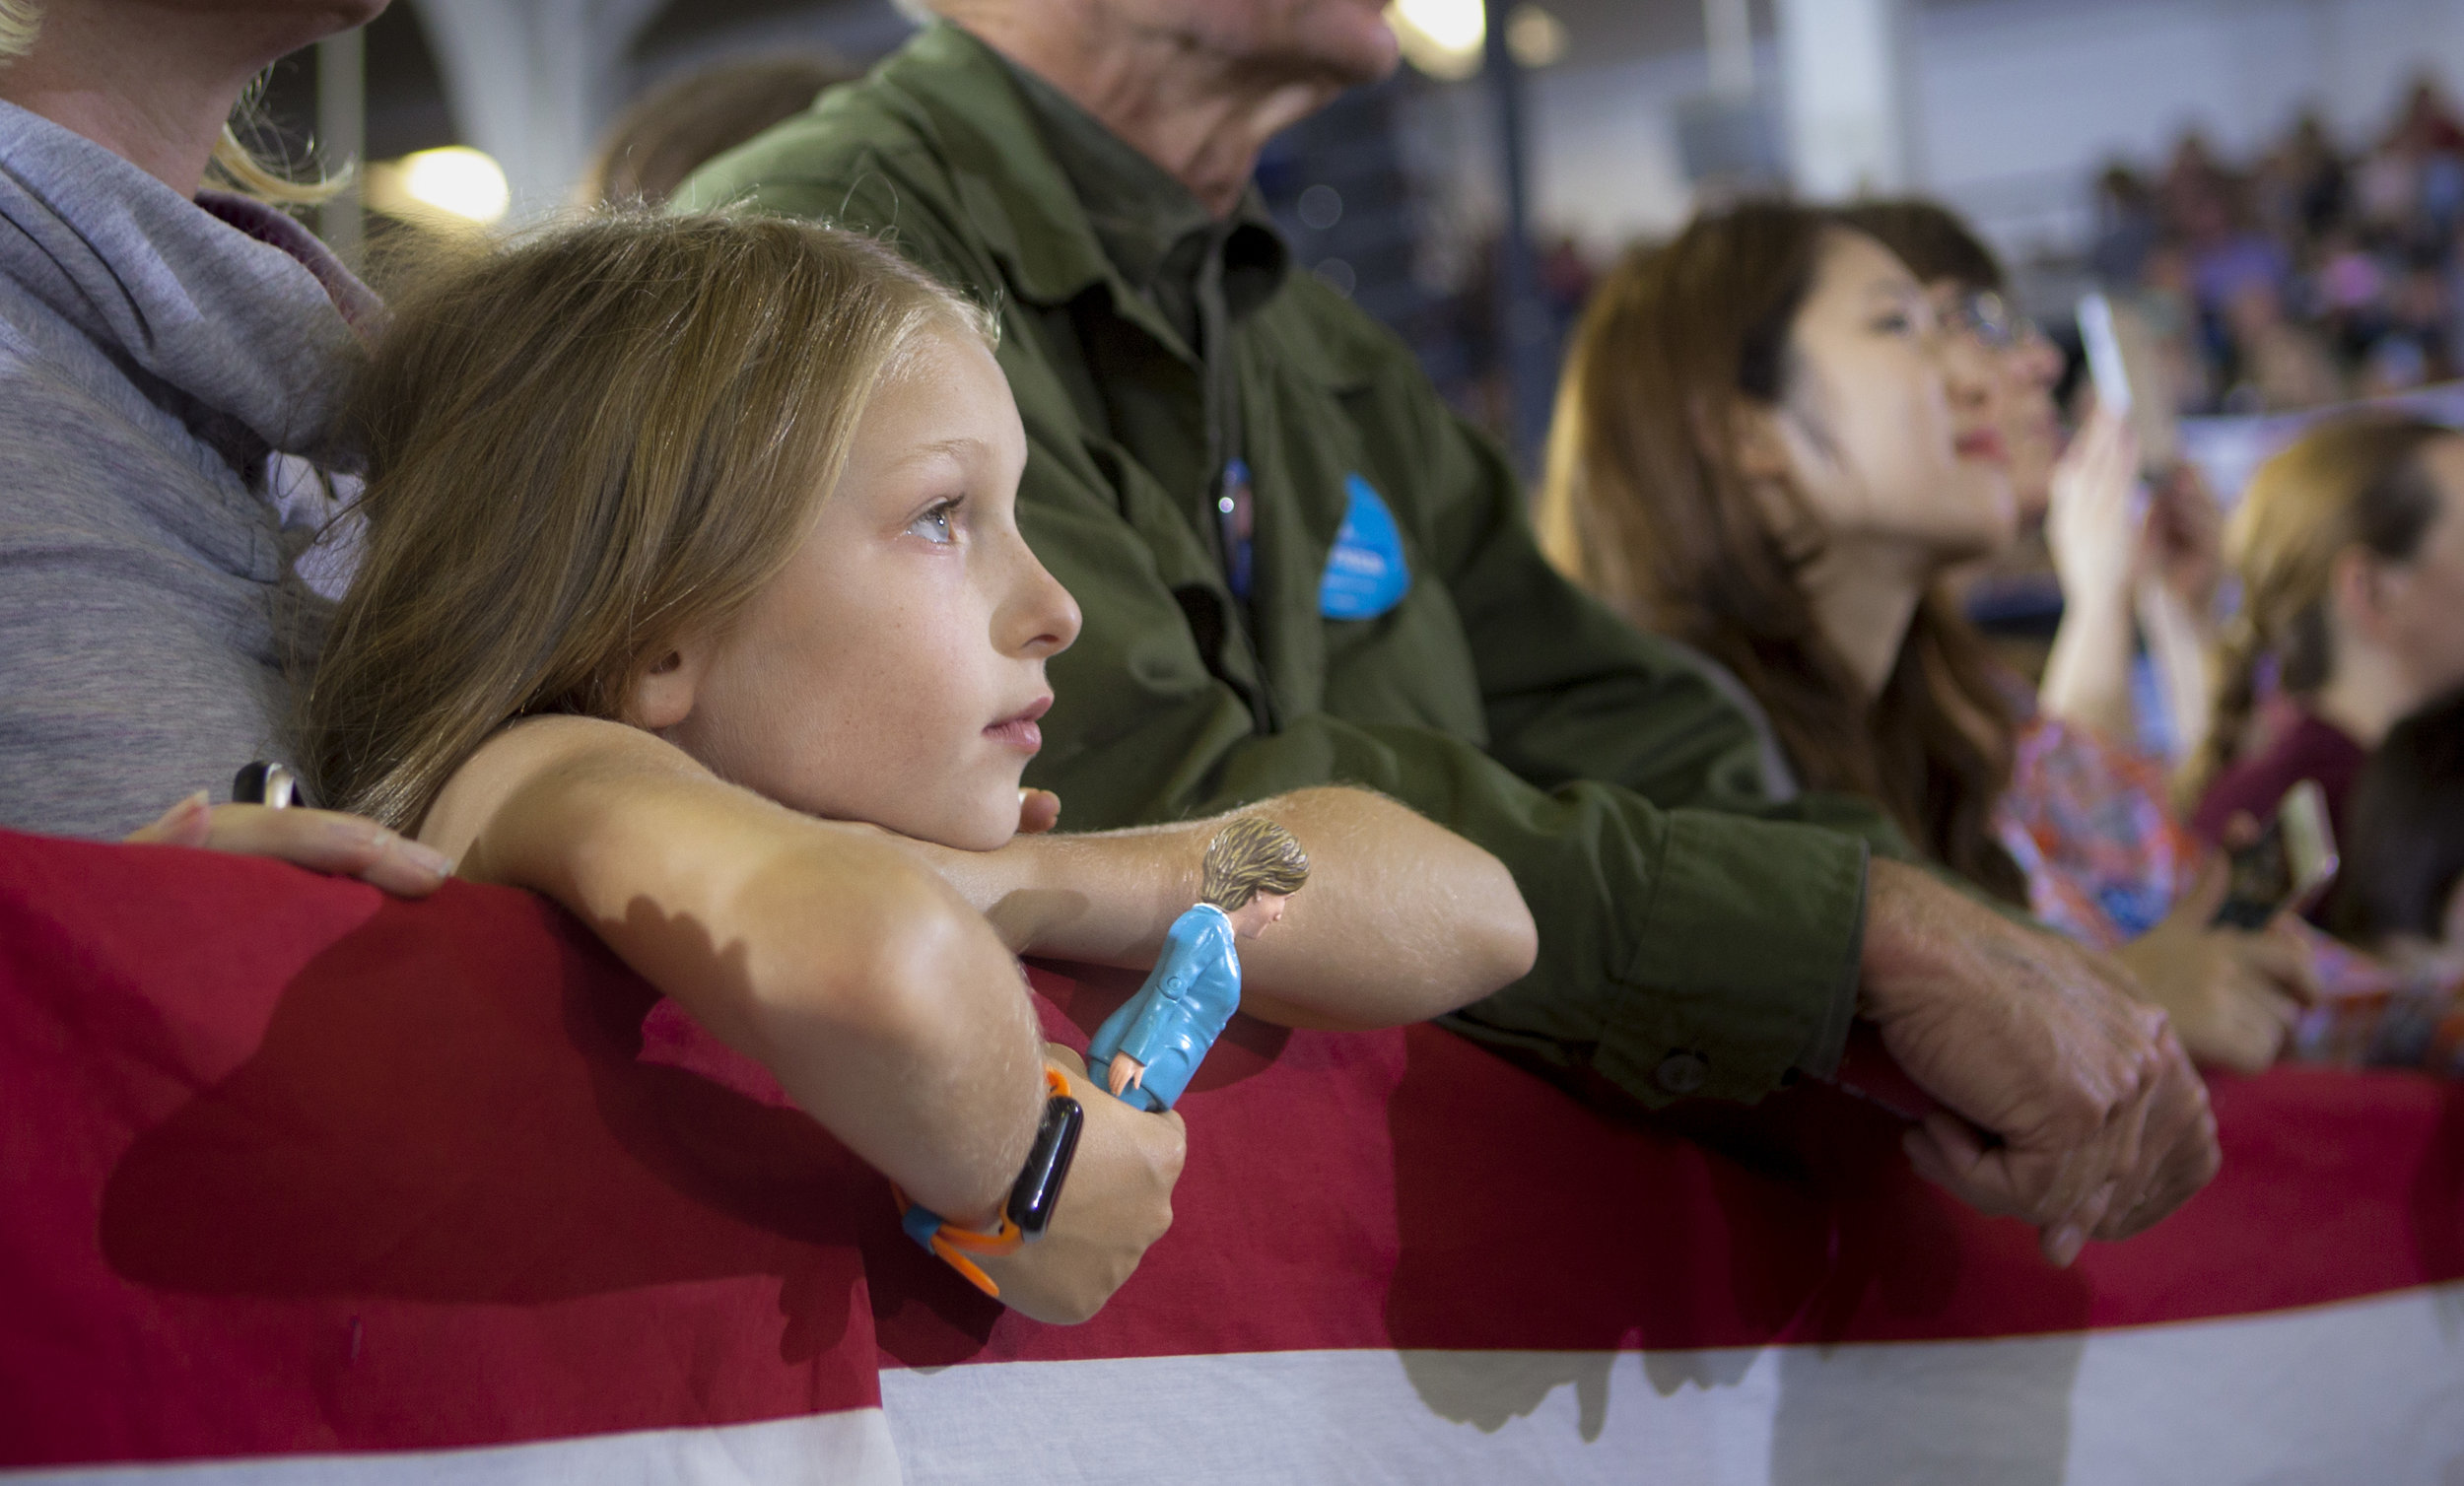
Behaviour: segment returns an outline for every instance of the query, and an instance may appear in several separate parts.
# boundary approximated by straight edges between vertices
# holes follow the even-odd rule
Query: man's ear
[[[627,685],[621,719],[631,725],[655,733],[680,724],[693,712],[707,665],[706,646],[686,642],[661,653]]]

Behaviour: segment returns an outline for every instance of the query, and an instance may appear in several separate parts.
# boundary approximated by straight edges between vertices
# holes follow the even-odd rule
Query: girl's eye
[[[917,517],[908,530],[936,544],[945,545],[953,543],[955,539],[954,525],[959,502],[952,500],[937,504]]]
[[[1880,316],[1873,325],[1878,333],[1889,335],[1903,335],[1909,333],[1913,327],[1912,317],[1904,311],[1892,311]]]

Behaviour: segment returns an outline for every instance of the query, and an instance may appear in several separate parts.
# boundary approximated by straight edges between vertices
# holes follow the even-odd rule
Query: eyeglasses
[[[1946,328],[1974,335],[1987,348],[1998,351],[2009,350],[2033,338],[2039,333],[2035,324],[2026,317],[2016,312],[1999,294],[1991,291],[1975,291],[1961,294],[1945,316]]]

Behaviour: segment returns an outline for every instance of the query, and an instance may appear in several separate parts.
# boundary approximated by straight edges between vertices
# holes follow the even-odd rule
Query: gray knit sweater
[[[103,148],[24,110],[0,102],[0,826],[85,836],[118,836],[200,786],[225,799],[238,767],[274,754],[302,641],[290,559],[324,513],[320,484],[297,479],[301,460],[329,461],[326,433],[376,302],[298,225],[250,201],[209,193],[192,202]]]

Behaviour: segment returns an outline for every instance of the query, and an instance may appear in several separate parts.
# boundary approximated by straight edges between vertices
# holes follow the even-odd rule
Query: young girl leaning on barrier
[[[359,569],[304,700],[302,765],[326,804],[371,815],[457,858],[460,876],[541,890],[582,916],[617,953],[722,1040],[764,1062],[800,1106],[953,1228],[992,1228],[1032,1147],[1056,1073],[1085,1108],[1084,1135],[1048,1237],[984,1266],[1009,1305],[1050,1319],[1090,1316],[1165,1228],[1182,1124],[1097,1095],[1071,1053],[1039,1042],[1014,954],[1143,967],[1198,891],[1201,856],[1220,820],[1095,836],[1044,835],[1058,802],[1018,786],[1052,698],[1043,664],[1077,635],[1077,609],[1022,540],[1013,504],[1028,450],[985,315],[870,240],[826,227],[759,218],[606,216],[483,253],[404,297],[354,407],[368,467]],[[1529,912],[1497,860],[1393,803],[1361,791],[1318,788],[1251,805],[1307,844],[1312,883],[1276,935],[1245,947],[1244,1010],[1295,1024],[1363,1027],[1427,1019],[1523,975],[1536,952]]]

